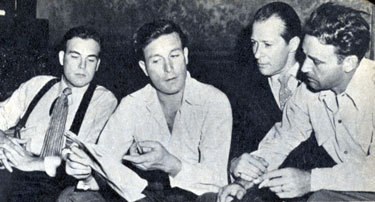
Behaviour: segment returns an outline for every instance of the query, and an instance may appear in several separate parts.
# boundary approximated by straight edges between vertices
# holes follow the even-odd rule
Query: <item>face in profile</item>
[[[321,43],[318,38],[310,35],[306,35],[303,42],[303,50],[306,55],[306,58],[304,62],[301,70],[306,74],[307,80],[307,84],[313,89],[318,91],[321,90],[331,90],[336,88],[340,86],[343,82],[344,74],[343,66],[340,62],[335,52],[336,48],[332,45],[329,45]]]
[[[173,33],[162,35],[147,45],[143,50],[145,61],[140,61],[139,64],[144,72],[150,79],[152,83],[158,92],[169,95],[178,93],[183,91],[185,84],[186,75],[187,73],[186,66],[188,62],[188,49],[182,47],[181,39],[177,33],[173,32]]]
[[[285,28],[284,23],[278,16],[272,16],[267,19],[263,21],[256,21],[253,23],[251,41],[252,41],[253,51],[255,58],[257,62],[260,73],[265,76],[272,76],[283,72],[285,66],[287,62],[289,54],[289,45],[284,39],[281,35],[284,31]]]
[[[100,61],[99,57],[100,47],[99,43],[92,39],[84,39],[77,37],[75,37],[67,41],[66,46],[66,51],[59,51],[59,62],[63,67],[64,75],[64,79],[66,80],[69,87],[83,87],[89,84],[92,80],[95,74],[99,67]]]

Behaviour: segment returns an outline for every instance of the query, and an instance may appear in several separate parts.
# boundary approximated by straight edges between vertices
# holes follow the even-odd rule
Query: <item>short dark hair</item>
[[[306,34],[317,37],[322,43],[332,45],[336,47],[336,52],[339,56],[339,59],[351,55],[356,55],[360,61],[364,56],[369,47],[370,37],[369,25],[361,15],[366,13],[365,12],[339,5],[336,5],[332,3],[325,3],[318,7],[310,16],[307,22],[304,30]]]
[[[75,37],[78,37],[82,39],[92,39],[96,41],[99,45],[101,48],[102,46],[102,42],[103,40],[98,32],[94,29],[90,27],[80,26],[72,28],[70,30],[66,32],[61,43],[61,46],[62,50],[66,51],[66,49],[67,41]]]
[[[264,21],[268,19],[273,16],[279,17],[284,23],[285,28],[281,35],[286,42],[289,42],[292,38],[296,36],[300,38],[301,40],[302,32],[301,23],[299,18],[297,14],[293,8],[289,5],[285,3],[281,2],[273,2],[268,4],[267,4],[259,9],[255,14],[253,23],[255,22]]]
[[[180,27],[172,21],[167,20],[163,19],[159,19],[149,23],[147,23],[140,27],[134,35],[133,38],[133,44],[135,51],[136,56],[138,60],[139,59],[144,58],[143,51],[144,48],[154,40],[161,36],[162,35],[164,35],[176,32],[179,36],[181,41],[182,47],[187,47],[188,40],[186,34],[182,31]]]

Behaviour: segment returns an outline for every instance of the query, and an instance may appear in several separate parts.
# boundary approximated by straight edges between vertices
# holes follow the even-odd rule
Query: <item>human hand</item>
[[[311,191],[311,173],[309,172],[294,168],[286,168],[282,169],[276,170],[269,172],[263,176],[264,180],[258,187],[269,187],[269,189],[281,198],[293,198],[302,196]]]
[[[142,170],[148,171],[151,170],[161,170],[173,176],[177,175],[177,174],[181,169],[181,161],[173,155],[168,152],[159,142],[155,141],[142,141],[135,143],[139,145],[134,145],[132,145],[130,149],[130,155],[126,155],[122,158],[133,163],[133,165]],[[137,151],[137,146],[143,151],[141,152]]]
[[[10,141],[12,144],[7,143],[1,146],[4,155],[11,166],[23,171],[40,171],[44,170],[44,166],[43,161],[41,158],[34,156],[31,152],[27,151],[21,145],[25,144],[30,140],[26,139],[22,139],[12,138],[8,137]],[[7,168],[10,172],[12,172],[12,168],[9,169]],[[5,162],[4,158],[3,160],[3,164]]]
[[[246,193],[246,191],[245,187],[235,183],[233,183],[220,188],[220,189],[218,193],[217,200],[217,202],[230,202],[234,199],[236,199],[241,200]]]
[[[262,158],[248,153],[243,153],[240,157],[236,158],[231,161],[230,171],[232,175],[236,178],[238,178],[242,179],[246,181],[253,182],[256,184],[260,183],[262,180],[262,175],[267,172],[268,163]]]
[[[71,146],[69,154],[67,155],[66,164],[66,172],[69,176],[70,175],[79,180],[87,179],[91,177],[92,169],[91,167],[93,164],[90,158],[83,150],[78,148],[79,147],[72,145],[74,146]]]

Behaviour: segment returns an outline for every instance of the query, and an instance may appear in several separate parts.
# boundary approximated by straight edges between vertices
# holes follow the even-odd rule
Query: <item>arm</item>
[[[197,194],[201,194],[205,192],[218,192],[220,187],[227,184],[227,166],[230,146],[232,125],[232,114],[230,104],[226,96],[220,92],[215,96],[215,100],[207,103],[204,107],[207,107],[205,117],[201,131],[201,140],[199,145],[200,155],[200,162],[193,164],[182,161],[182,166],[180,172],[174,177],[170,176],[170,182],[172,187],[177,186],[188,187]]]
[[[258,149],[254,152],[252,154],[263,158],[269,164],[268,171],[273,170],[278,168],[293,149],[297,147],[300,143],[306,140],[310,137],[312,131],[312,127],[310,121],[308,109],[308,101],[313,100],[311,92],[307,90],[305,86],[301,85],[287,103],[284,109],[283,114],[282,121],[275,124],[266,135],[260,143]]]

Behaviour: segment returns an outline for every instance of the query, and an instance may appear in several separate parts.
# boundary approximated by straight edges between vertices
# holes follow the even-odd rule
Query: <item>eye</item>
[[[173,58],[176,58],[180,56],[180,54],[178,53],[175,53],[171,54],[172,59]]]
[[[265,47],[271,47],[273,45],[270,43],[264,43],[265,45]]]
[[[80,57],[79,56],[79,55],[75,53],[71,53],[73,54],[70,54],[70,57],[75,59]]]
[[[323,63],[324,62],[314,59],[313,58],[313,62],[315,65],[319,65]]]
[[[97,58],[95,57],[88,57],[87,61],[88,59],[88,61],[93,63],[97,61]]]
[[[152,65],[153,64],[157,64],[161,62],[161,58],[157,57],[153,58],[151,60]]]

